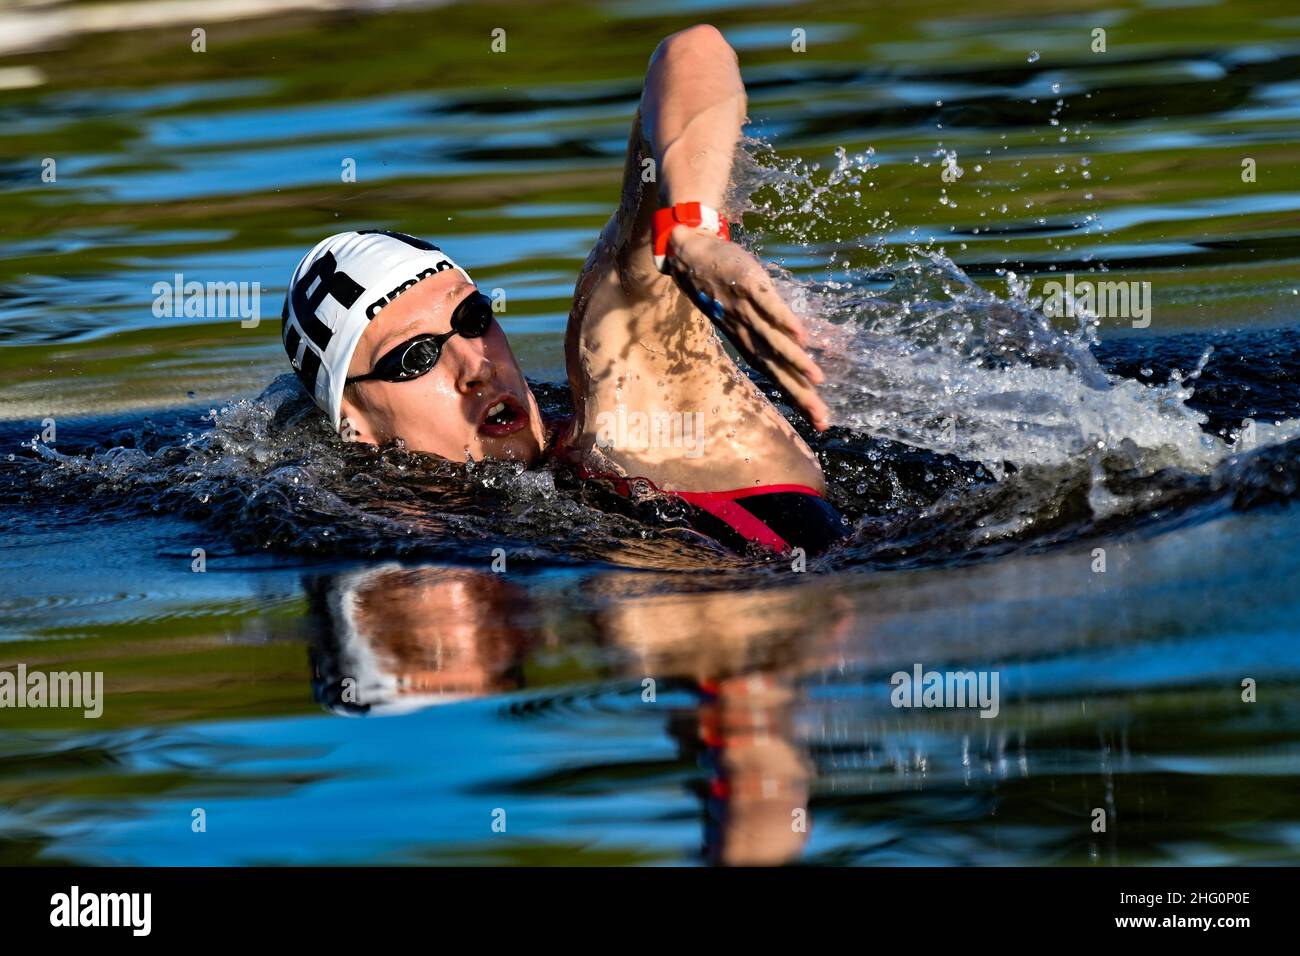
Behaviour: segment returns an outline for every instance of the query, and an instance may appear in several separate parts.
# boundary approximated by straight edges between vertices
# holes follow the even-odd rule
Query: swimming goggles
[[[491,299],[477,289],[458,304],[450,317],[451,330],[447,333],[418,335],[400,344],[381,357],[370,372],[346,379],[346,384],[370,380],[397,382],[408,381],[424,375],[433,369],[440,357],[444,345],[452,336],[459,334],[467,338],[478,338],[485,334],[491,325],[493,314]]]

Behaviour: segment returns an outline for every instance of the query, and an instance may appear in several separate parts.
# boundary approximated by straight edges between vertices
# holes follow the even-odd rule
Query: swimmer
[[[455,461],[505,459],[535,465],[554,457],[627,497],[648,490],[683,500],[693,528],[729,547],[817,553],[848,534],[848,524],[824,498],[826,482],[814,452],[723,348],[720,331],[748,364],[775,383],[792,406],[820,432],[829,427],[829,411],[816,390],[824,375],[806,351],[808,330],[782,299],[763,264],[731,240],[723,203],[747,105],[736,54],[716,29],[702,24],[665,38],[652,56],[629,139],[620,205],[603,229],[577,280],[564,344],[574,415],[560,423],[546,423],[487,297],[478,290],[466,271],[433,243],[395,232],[364,230],[335,234],[316,245],[298,264],[286,297],[281,337],[298,378],[344,438],[382,446],[399,439],[409,448]]]

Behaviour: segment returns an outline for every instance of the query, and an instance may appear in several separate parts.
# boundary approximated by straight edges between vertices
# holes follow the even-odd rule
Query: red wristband
[[[674,226],[683,225],[692,228],[706,228],[725,241],[730,241],[730,226],[717,210],[698,202],[683,202],[657,210],[654,216],[652,230],[652,245],[655,264],[660,272],[667,273],[669,239]]]

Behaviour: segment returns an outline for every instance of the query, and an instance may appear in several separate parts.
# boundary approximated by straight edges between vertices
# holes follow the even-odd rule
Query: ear
[[[379,444],[375,437],[375,431],[364,408],[358,403],[353,401],[354,388],[350,385],[345,387],[340,408],[340,420],[339,435],[345,441],[356,441],[372,444]]]

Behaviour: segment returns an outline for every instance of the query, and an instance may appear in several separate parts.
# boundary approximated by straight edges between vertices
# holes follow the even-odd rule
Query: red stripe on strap
[[[712,515],[725,523],[747,540],[756,542],[779,552],[790,550],[789,544],[767,525],[735,501],[715,493],[692,493],[670,492],[684,499],[694,506]]]
[[[821,494],[811,487],[797,484],[772,484],[715,492],[699,492],[665,491],[647,479],[593,471],[583,462],[577,466],[578,475],[585,480],[595,479],[611,482],[620,496],[631,497],[631,483],[641,480],[659,493],[679,498],[720,520],[746,539],[779,552],[792,550],[790,544],[759,518],[739,504],[737,500],[756,495],[778,493],[801,493],[820,498]]]

